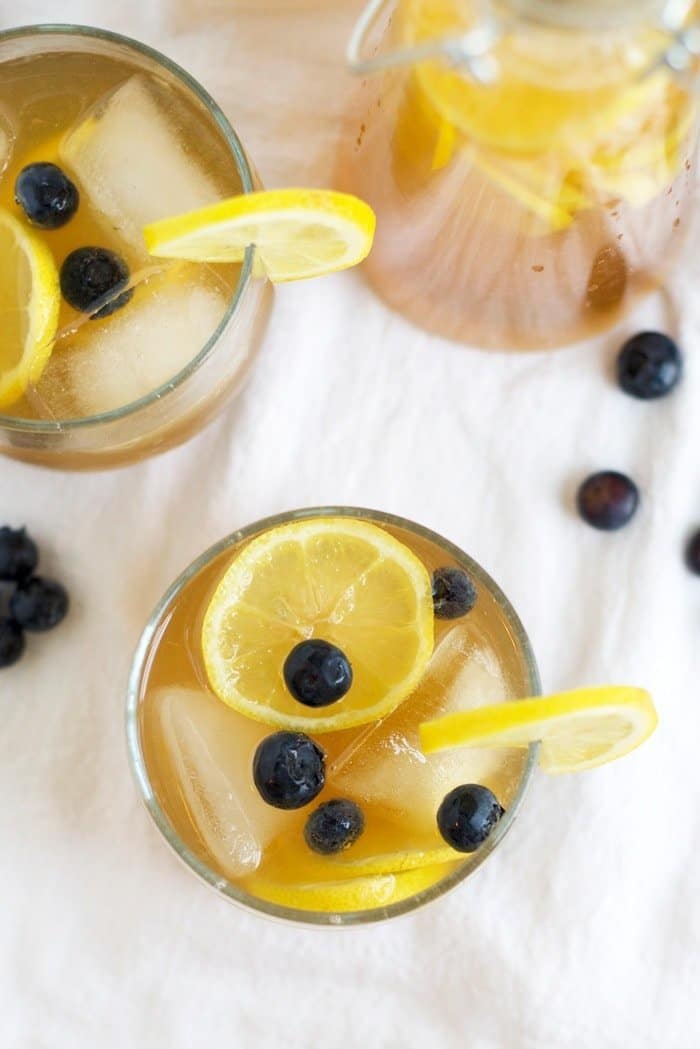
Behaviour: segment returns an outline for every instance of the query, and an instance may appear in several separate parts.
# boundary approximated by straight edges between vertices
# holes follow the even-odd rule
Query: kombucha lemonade
[[[439,882],[473,866],[491,834],[495,842],[508,824],[533,762],[527,746],[453,750],[426,757],[419,744],[419,724],[442,715],[527,696],[539,690],[529,645],[515,614],[487,575],[446,542],[405,522],[357,511],[330,515],[309,511],[268,523],[204,560],[160,609],[142,656],[137,692],[137,742],[152,798],[174,838],[211,873],[209,878],[249,903],[324,915],[377,910],[432,890]],[[475,814],[466,840],[450,838],[448,801],[464,793]]]
[[[144,225],[239,194],[244,189],[230,143],[213,114],[178,73],[160,67],[152,55],[122,40],[86,31],[81,35],[28,32],[28,43],[7,38],[0,56],[0,237],[4,263],[0,278],[0,309],[6,329],[0,352],[0,416],[31,420],[75,420],[121,409],[167,384],[194,360],[223,322],[240,282],[241,266],[172,261],[148,256],[142,232]],[[217,374],[214,389],[200,390],[180,419],[167,419],[167,428],[184,430],[238,380],[251,350],[251,331],[231,342],[224,374]],[[11,46],[16,57],[4,58]]]
[[[373,286],[389,304],[429,331],[479,345],[509,348],[540,348],[576,341],[612,324],[640,295],[662,282],[682,242],[695,178],[696,103],[661,60],[670,38],[644,20],[605,29],[574,30],[518,19],[514,13],[536,8],[536,3],[511,4],[506,0],[491,5],[507,27],[490,56],[496,63],[492,82],[481,83],[447,60],[427,60],[366,79],[366,101],[357,135],[349,145],[341,182],[368,200],[378,215],[378,236],[366,269]],[[471,0],[400,0],[384,39],[384,50],[410,48],[472,30],[484,5]]]

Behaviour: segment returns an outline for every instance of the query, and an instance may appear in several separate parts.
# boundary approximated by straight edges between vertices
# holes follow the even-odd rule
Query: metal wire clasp
[[[392,4],[392,0],[371,0],[360,17],[353,31],[347,49],[347,61],[353,72],[363,75],[376,73],[390,68],[411,65],[434,58],[446,59],[450,64],[464,68],[476,80],[483,83],[490,83],[497,79],[499,72],[498,64],[492,52],[494,46],[503,33],[493,14],[489,0],[482,0],[476,6],[480,16],[473,28],[461,35],[438,38],[414,46],[397,48],[384,54],[366,55],[365,50],[370,36],[378,25],[380,17]]]
[[[697,74],[697,63],[700,56],[700,22],[694,22],[679,32],[675,33],[673,42],[664,56],[664,64],[673,71],[680,74],[693,73]]]
[[[475,0],[476,21],[473,27],[461,35],[438,38],[408,47],[399,47],[382,54],[365,53],[372,33],[378,27],[381,16],[396,4],[396,0],[370,0],[354,28],[347,49],[347,61],[353,72],[363,75],[376,73],[390,68],[411,65],[430,59],[441,59],[463,69],[475,80],[482,83],[492,83],[499,78],[499,65],[494,53],[494,47],[508,30],[496,16],[490,0]],[[687,22],[690,6],[689,0],[667,0],[661,18],[661,26],[671,39],[670,46],[648,67],[640,73],[642,78],[662,67],[666,67],[697,90],[700,73],[700,18]]]

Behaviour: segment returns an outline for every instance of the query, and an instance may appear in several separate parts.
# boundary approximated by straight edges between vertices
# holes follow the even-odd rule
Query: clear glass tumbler
[[[99,469],[134,462],[183,442],[209,421],[241,387],[258,347],[269,311],[271,285],[256,274],[252,246],[239,270],[231,266],[219,283],[218,327],[201,325],[201,340],[188,360],[180,351],[171,375],[161,366],[156,386],[105,410],[64,416],[61,409],[29,397],[0,413],[0,452],[21,460],[62,469]],[[176,110],[185,114],[177,146],[183,167],[206,158],[209,166],[205,177],[225,195],[259,189],[259,180],[236,133],[214,100],[188,73],[152,48],[110,32],[82,26],[41,25],[0,32],[0,82],[7,71],[8,85],[0,106],[0,143],[24,134],[24,141],[43,133],[49,146],[60,122],[86,110],[93,127],[98,126],[103,110],[90,118],[95,94],[105,89],[108,107],[114,81],[140,80],[154,86],[164,99],[163,112],[170,116]],[[136,332],[129,346],[129,362],[144,362],[148,374],[149,338]],[[148,104],[138,101],[142,111],[134,110],[134,149],[147,134]],[[157,150],[164,133],[156,127],[149,146],[156,165],[167,166]],[[24,84],[20,71],[31,63],[36,72]],[[46,131],[28,132],[29,114]],[[128,164],[123,162],[116,177],[129,180]],[[10,185],[5,191],[8,210],[15,208]],[[150,295],[148,280],[136,294]],[[116,370],[121,365],[115,354],[111,359]],[[129,117],[120,116],[122,133]],[[65,73],[68,64],[80,76]]]
[[[253,750],[239,759],[240,768],[224,767],[215,755],[222,737],[231,731],[238,739],[251,732],[275,731],[230,710],[209,691],[199,644],[204,611],[218,582],[239,551],[258,536],[291,522],[311,522],[320,518],[348,518],[378,526],[409,546],[429,570],[446,563],[465,570],[478,589],[477,618],[472,611],[459,627],[444,621],[430,666],[452,668],[430,678],[440,704],[446,688],[459,689],[458,701],[466,706],[484,702],[484,688],[492,688],[499,699],[540,694],[540,684],[534,656],[524,628],[504,594],[482,568],[450,542],[412,522],[387,514],[358,508],[330,507],[300,510],[259,521],[228,536],[192,563],[168,590],[152,614],[137,647],[127,693],[126,720],[129,757],[137,787],[158,830],[187,867],[227,899],[268,916],[320,926],[356,925],[396,917],[435,899],[467,878],[499,845],[515,819],[536,766],[538,744],[523,750],[461,753],[459,768],[449,774],[460,777],[479,776],[479,760],[487,761],[494,787],[507,811],[483,845],[471,855],[454,853],[454,860],[423,879],[418,890],[391,894],[388,902],[356,910],[293,906],[271,897],[257,880],[261,867],[244,879],[226,872],[225,861],[236,835],[217,806],[227,806],[232,782],[238,781],[242,799],[248,796]],[[330,778],[334,749],[345,748],[349,732],[352,756],[367,737],[348,730],[317,735],[326,751]],[[380,812],[372,810],[367,800],[367,821],[376,818],[372,850],[391,851]],[[456,663],[438,663],[441,642],[453,645],[453,630],[466,630],[459,645],[446,651],[457,654]],[[283,867],[294,862],[291,848],[276,846]],[[174,693],[182,706],[176,719],[169,704]],[[198,816],[187,806],[194,796]],[[338,785],[329,780],[325,789],[335,791]],[[411,695],[396,710],[411,705]],[[184,774],[193,782],[183,787]],[[199,822],[205,813],[206,831]],[[278,866],[274,876],[285,876]]]

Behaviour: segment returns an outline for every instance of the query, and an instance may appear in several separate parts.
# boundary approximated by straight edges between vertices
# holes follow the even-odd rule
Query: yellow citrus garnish
[[[282,728],[320,733],[338,730],[374,721],[395,709],[419,683],[433,650],[433,611],[430,576],[418,556],[384,529],[355,518],[329,517],[302,520],[274,528],[255,538],[237,554],[216,590],[204,618],[202,637],[203,654],[210,685],[220,700],[251,718]],[[331,706],[315,708],[302,705],[288,692],[283,675],[284,660],[300,641],[317,637],[339,647],[351,662],[353,677],[351,689]]]
[[[0,315],[3,327],[0,343],[0,408],[9,406],[21,398],[29,385],[38,381],[50,357],[57,328],[60,305],[59,277],[52,254],[37,234],[5,210],[0,210]]]
[[[642,689],[623,686],[605,686],[456,712],[420,725],[421,747],[426,755],[457,747],[524,747],[541,740],[540,766],[550,774],[585,770],[614,760],[629,753],[647,739],[657,726],[658,718],[650,695]]]
[[[371,249],[375,227],[375,216],[369,205],[353,196],[325,190],[299,189],[285,189],[244,194],[189,213],[162,220],[145,227],[144,236],[148,250],[154,256],[214,263],[242,261],[249,246],[255,245],[265,271],[272,281],[285,282],[327,274],[356,265],[366,257]]]
[[[364,877],[352,877],[339,881],[304,883],[274,883],[263,880],[255,880],[255,894],[263,899],[292,908],[330,913],[369,910],[391,905],[416,894],[438,882],[451,869],[451,865],[434,865],[392,874],[387,874]]]
[[[333,864],[347,876],[357,877],[393,874],[450,863],[465,859],[464,855],[446,845],[428,849],[408,849],[404,851],[390,852],[354,859],[343,859],[332,860]]]

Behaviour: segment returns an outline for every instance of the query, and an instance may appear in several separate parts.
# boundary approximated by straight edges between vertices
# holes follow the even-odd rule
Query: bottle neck
[[[588,31],[643,23],[676,29],[683,26],[695,4],[695,0],[506,0],[500,7],[524,19],[553,27]]]

